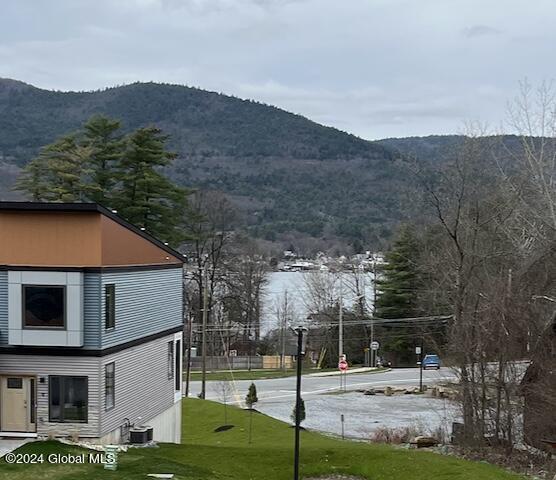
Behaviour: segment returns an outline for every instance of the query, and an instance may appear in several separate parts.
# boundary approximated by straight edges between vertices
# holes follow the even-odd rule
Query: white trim
[[[182,398],[183,380],[183,332],[181,331],[174,334],[174,357],[176,356],[177,352],[176,344],[179,340],[181,343],[181,348],[179,352],[180,360],[179,371],[175,371],[174,374],[178,376],[179,380],[180,389],[174,391],[174,403],[181,402]],[[173,379],[174,385],[175,389],[175,384],[176,378]],[[174,366],[175,364],[175,357],[174,359]]]
[[[8,305],[9,314],[8,327],[8,341],[10,345],[56,346],[83,347],[83,321],[84,309],[83,272],[47,271],[25,271],[9,270],[8,275],[9,292]],[[66,290],[66,323],[64,329],[57,329],[23,328],[22,311],[22,285],[48,285],[65,286]]]
[[[0,431],[0,437],[5,437],[26,438],[38,438],[38,434],[34,432],[10,432]]]

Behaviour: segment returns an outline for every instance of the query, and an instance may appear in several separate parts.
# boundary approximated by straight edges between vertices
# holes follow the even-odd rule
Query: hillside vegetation
[[[271,240],[297,235],[328,239],[341,237],[346,241],[378,239],[387,235],[391,228],[401,217],[402,174],[395,164],[395,156],[389,148],[319,124],[271,106],[183,86],[148,83],[140,83],[93,92],[61,92],[44,90],[13,80],[0,80],[0,164],[3,180],[0,184],[0,196],[6,199],[17,168],[25,165],[38,153],[39,149],[61,135],[76,130],[92,115],[100,113],[122,120],[125,132],[147,125],[156,125],[170,135],[169,146],[180,155],[166,174],[184,186],[218,190],[227,193],[242,214],[243,222],[251,234]]]

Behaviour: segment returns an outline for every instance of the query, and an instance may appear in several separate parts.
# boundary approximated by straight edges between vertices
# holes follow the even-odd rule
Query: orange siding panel
[[[51,266],[62,266],[90,267],[101,266],[101,255],[100,214],[95,212],[38,212],[6,211],[0,213],[0,265]]]
[[[168,253],[154,244],[122,226],[108,217],[102,216],[101,219],[102,243],[102,265],[107,266],[142,265],[181,264],[181,260]]]

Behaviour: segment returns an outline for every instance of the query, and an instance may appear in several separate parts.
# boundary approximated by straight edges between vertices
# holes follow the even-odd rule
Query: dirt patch
[[[214,429],[214,432],[217,433],[230,430],[230,429],[234,428],[234,425],[222,425],[224,426],[220,426]]]

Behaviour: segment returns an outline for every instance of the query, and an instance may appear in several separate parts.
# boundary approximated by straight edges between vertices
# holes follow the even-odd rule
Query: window
[[[105,329],[115,328],[115,284],[109,284],[105,286]]]
[[[115,407],[115,363],[111,362],[105,366],[105,409],[109,410]]]
[[[23,285],[23,323],[24,327],[33,328],[65,328],[65,300],[66,294],[64,286],[51,286]]]
[[[181,384],[180,372],[181,370],[181,342],[179,339],[177,342],[176,340],[175,351],[175,390],[180,390]]]
[[[49,376],[49,422],[66,422],[87,423],[88,415],[88,377],[59,376]]]
[[[167,358],[168,366],[168,380],[173,379],[174,375],[174,343],[175,342],[172,341],[168,342]]]
[[[11,378],[7,378],[7,388],[10,389],[22,389],[23,383],[23,379],[18,377],[15,377]]]

